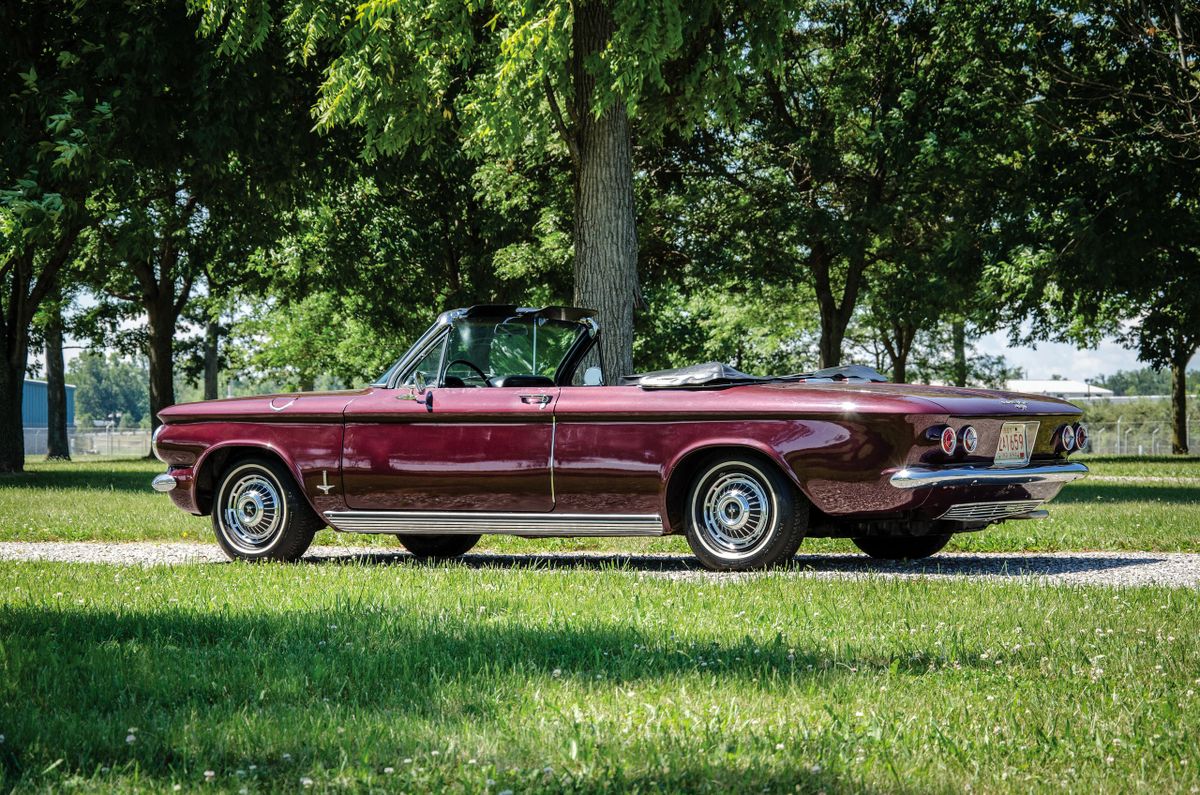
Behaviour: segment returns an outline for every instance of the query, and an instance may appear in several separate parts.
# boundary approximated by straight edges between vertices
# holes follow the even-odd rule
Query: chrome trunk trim
[[[177,481],[172,475],[164,473],[156,476],[152,481],[151,486],[156,491],[164,493],[171,491],[176,487]]]
[[[893,487],[905,489],[933,486],[1012,485],[1044,483],[1066,483],[1084,476],[1088,473],[1087,467],[1080,463],[1071,462],[1043,465],[1033,465],[1020,468],[961,467],[938,469],[919,467],[906,468],[896,472],[889,479]]]
[[[396,534],[501,534],[537,537],[554,536],[580,537],[587,536],[660,536],[665,534],[661,517],[656,514],[586,514],[396,511],[326,511],[323,517],[334,529],[345,532]]]
[[[1044,501],[1036,500],[1018,500],[966,503],[954,505],[937,518],[944,521],[975,522],[982,521],[990,522],[1003,519],[1023,517],[1029,518]]]

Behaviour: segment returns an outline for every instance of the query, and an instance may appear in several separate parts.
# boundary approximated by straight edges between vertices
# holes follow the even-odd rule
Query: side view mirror
[[[417,371],[414,376],[415,384],[415,394],[421,394],[427,390],[427,385],[424,373]]]
[[[593,366],[586,369],[583,376],[583,384],[586,386],[597,386],[603,384],[603,376],[601,368],[597,366]]]

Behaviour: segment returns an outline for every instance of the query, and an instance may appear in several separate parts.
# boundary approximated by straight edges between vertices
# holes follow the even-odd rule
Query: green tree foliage
[[[114,352],[106,354],[87,350],[68,364],[67,379],[76,386],[76,424],[84,428],[96,421],[113,421],[125,425],[139,425],[148,417],[149,407],[147,383],[148,373],[145,364],[130,360]]]
[[[916,332],[943,315],[949,305],[959,312],[976,281],[986,249],[979,231],[995,223],[1016,147],[1022,145],[1029,121],[1013,111],[1004,84],[995,79],[1021,44],[1020,8],[1011,3],[802,3],[784,34],[782,47],[751,50],[742,65],[736,112],[681,143],[669,163],[690,199],[687,215],[702,213],[720,222],[698,233],[720,251],[741,250],[724,261],[734,276],[755,275],[796,291],[802,286],[815,297],[821,332],[817,349],[822,366],[840,364],[844,339],[862,299],[873,289],[880,305],[875,325],[892,350],[893,367],[901,374]]]
[[[288,214],[281,239],[251,262],[267,298],[257,315],[242,323],[237,338],[254,344],[254,351],[242,359],[249,371],[293,388],[306,387],[327,375],[344,384],[362,384],[384,371],[443,309],[483,302],[569,303],[569,236],[564,240],[558,207],[564,192],[561,176],[555,171],[500,161],[481,167],[454,142],[433,143],[427,149],[431,157],[399,156],[370,163],[347,163],[343,180],[329,182],[303,206]]]
[[[633,308],[640,302],[631,156],[632,125],[641,124],[650,135],[669,128],[687,128],[729,104],[737,86],[734,66],[751,50],[777,49],[778,31],[795,23],[777,4],[616,0],[513,2],[506,0],[477,5],[441,0],[430,3],[367,1],[347,15],[338,4],[320,0],[237,3],[209,0],[194,3],[203,13],[205,30],[220,37],[222,50],[242,54],[263,45],[275,14],[298,54],[321,65],[326,75],[315,109],[321,127],[361,127],[368,155],[400,153],[443,136],[446,129],[472,150],[512,155],[533,152],[560,159],[564,153],[572,174],[574,294],[577,303],[598,309],[606,329],[603,345],[613,376],[631,370]]]
[[[1170,394],[1172,374],[1167,369],[1143,368],[1136,370],[1120,370],[1108,375],[1102,375],[1096,378],[1094,384],[1112,390],[1115,396],[1153,395],[1158,396]],[[1200,370],[1190,370],[1187,374],[1187,389],[1191,394],[1200,391]]]
[[[108,322],[108,329],[129,333],[129,323],[145,316],[145,326],[133,330],[149,360],[151,414],[174,403],[175,344],[181,318],[202,282],[221,287],[244,280],[248,259],[255,250],[271,243],[277,234],[276,218],[314,167],[307,109],[305,76],[288,66],[278,46],[262,48],[237,65],[217,56],[211,43],[197,38],[196,24],[179,3],[138,3],[119,18],[98,11],[96,21],[131,71],[121,101],[138,110],[122,143],[123,166],[105,184],[95,201],[104,218],[88,234],[86,256],[92,286],[107,298],[93,315]]]
[[[116,107],[125,77],[114,66],[115,52],[91,44],[81,33],[81,8],[32,1],[7,3],[0,7],[0,59],[6,65],[0,80],[3,109],[0,113],[0,379],[0,472],[21,471],[24,461],[21,421],[22,382],[28,360],[31,324],[42,302],[54,292],[59,272],[70,262],[80,233],[94,221],[89,201],[95,187],[109,172],[113,163],[111,145],[123,128]]]
[[[1013,308],[1009,322],[1031,317],[1033,336],[1091,341],[1104,330],[1117,331],[1121,320],[1133,320],[1122,336],[1148,365],[1172,368],[1175,422],[1173,450],[1187,452],[1185,369],[1200,345],[1200,199],[1200,141],[1195,114],[1200,83],[1200,7],[1193,3],[1118,3],[1101,14],[1090,3],[1064,3],[1041,15],[1035,103],[1043,133],[1030,168],[1028,226],[1029,242],[1001,272],[1008,291],[1000,305]]]

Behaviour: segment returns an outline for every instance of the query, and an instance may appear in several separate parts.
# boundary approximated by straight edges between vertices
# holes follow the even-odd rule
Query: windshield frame
[[[478,311],[494,307],[474,307],[443,312],[425,333],[381,376],[372,383],[373,387],[391,389],[399,387],[408,377],[413,367],[417,364],[437,346],[443,346],[443,367],[447,340],[454,325],[461,320],[486,318],[497,323],[519,319],[527,319],[535,323],[538,315],[562,308],[550,307],[540,310],[521,309],[506,306],[493,308],[501,311],[490,312]],[[599,325],[590,314],[582,314],[578,317],[564,318],[554,318],[577,324],[582,331],[564,355],[555,371],[554,379],[556,386],[569,385],[571,379],[589,351],[598,344],[600,333]],[[442,374],[437,384],[427,384],[429,388],[441,387]]]

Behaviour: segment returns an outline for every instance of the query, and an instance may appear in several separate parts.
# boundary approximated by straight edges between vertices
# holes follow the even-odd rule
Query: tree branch
[[[574,132],[574,121],[569,127],[565,120],[555,94],[549,74],[543,74],[543,81],[544,88],[555,127],[563,139],[568,148],[573,165],[578,169],[580,162],[580,154],[578,144]]]

